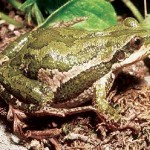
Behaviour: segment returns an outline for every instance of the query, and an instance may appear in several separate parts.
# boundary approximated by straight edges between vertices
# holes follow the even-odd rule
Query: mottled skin
[[[0,83],[4,88],[1,92],[1,97],[5,99],[10,104],[14,105],[15,108],[21,109],[25,112],[35,114],[33,113],[46,107],[60,108],[76,107],[89,100],[93,97],[95,104],[94,106],[99,113],[108,111],[108,114],[114,115],[118,113],[110,106],[109,106],[106,100],[107,93],[112,85],[114,78],[123,67],[130,65],[148,56],[150,52],[150,30],[142,29],[135,20],[131,20],[127,19],[124,24],[118,25],[101,32],[89,32],[77,29],[62,28],[46,29],[41,29],[28,33],[11,44],[6,50],[1,53],[1,58],[8,56],[9,60],[5,61],[1,59],[2,65],[0,69]],[[44,70],[48,69],[50,73],[47,78],[59,83],[54,86],[57,86],[55,90],[47,84],[47,80],[39,78],[38,73],[41,68]],[[60,79],[54,79],[56,74],[51,73],[55,70],[64,76]],[[141,55],[135,55],[134,51],[141,51]],[[132,53],[134,53],[133,61],[129,58]],[[69,71],[74,73],[74,75],[68,73]],[[129,60],[129,63],[122,60]],[[82,68],[80,72],[77,68]],[[13,97],[9,97],[11,93]]]

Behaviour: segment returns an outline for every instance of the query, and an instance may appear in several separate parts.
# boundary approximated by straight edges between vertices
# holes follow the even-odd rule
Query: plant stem
[[[21,3],[15,0],[7,0],[13,7],[20,10],[20,6],[23,5]]]
[[[17,27],[22,27],[24,25],[21,23],[16,21],[8,16],[1,12],[0,13],[0,19],[5,20],[7,23],[15,25]]]
[[[144,15],[145,19],[148,13],[147,12],[147,2],[148,1],[144,0]]]
[[[129,0],[122,0],[123,3],[131,10],[134,15],[138,20],[140,22],[142,22],[144,18],[143,17],[139,11],[133,3]]]

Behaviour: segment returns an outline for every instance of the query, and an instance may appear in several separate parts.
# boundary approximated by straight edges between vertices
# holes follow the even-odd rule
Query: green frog
[[[62,28],[40,29],[25,34],[9,45],[0,55],[0,82],[1,86],[0,91],[0,96],[10,105],[14,108],[28,115],[41,116],[51,116],[51,115],[64,117],[64,116],[87,111],[95,111],[102,121],[112,120],[116,122],[122,117],[117,110],[112,105],[108,103],[107,96],[113,84],[114,80],[122,68],[133,64],[147,57],[150,53],[150,30],[144,29],[139,25],[137,21],[132,18],[126,18],[122,24],[111,27],[103,31],[90,32],[84,30],[69,28]],[[92,101],[92,105],[88,106],[84,105],[87,101]]]

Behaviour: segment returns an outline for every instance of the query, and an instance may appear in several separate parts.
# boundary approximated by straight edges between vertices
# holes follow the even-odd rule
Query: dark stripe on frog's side
[[[80,94],[85,90],[89,88],[90,87],[92,87],[93,83],[97,81],[97,80],[108,72],[110,72],[109,71],[111,67],[111,62],[103,62],[98,65],[94,66],[89,69],[88,69],[83,72],[82,72],[75,77],[71,79],[67,82],[63,84],[61,84],[61,86],[57,88],[57,93],[56,91],[54,98],[55,96],[54,101],[59,102],[64,102],[68,100],[68,99],[72,99],[76,97]]]

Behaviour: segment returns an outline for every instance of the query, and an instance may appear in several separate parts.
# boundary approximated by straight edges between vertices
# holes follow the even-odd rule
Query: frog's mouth
[[[130,66],[131,65],[137,62],[142,60],[150,55],[150,44],[146,46],[142,45],[144,46],[140,46],[142,47],[137,51],[136,51],[127,58],[124,60],[120,62],[113,65],[112,68],[113,71],[119,70],[123,68],[124,67]]]

